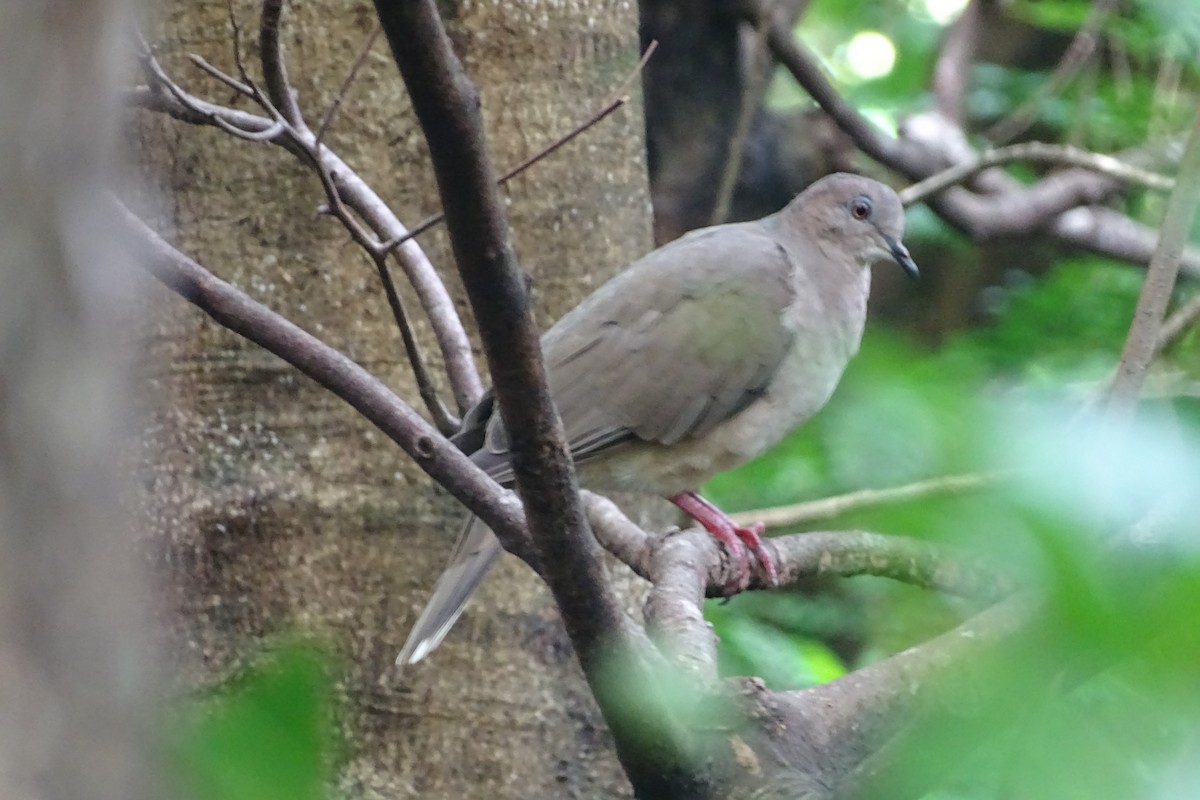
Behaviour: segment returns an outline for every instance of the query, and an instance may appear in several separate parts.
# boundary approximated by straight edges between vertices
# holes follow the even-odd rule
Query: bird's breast
[[[865,320],[865,299],[861,306],[815,311],[811,303],[799,303],[788,311],[786,322],[794,331],[793,343],[759,399],[701,436],[687,438],[669,446],[651,442],[632,442],[579,467],[581,480],[590,488],[648,493],[670,496],[689,489],[695,489],[719,472],[727,471],[756,458],[814,415],[832,394],[850,358],[857,352]]]

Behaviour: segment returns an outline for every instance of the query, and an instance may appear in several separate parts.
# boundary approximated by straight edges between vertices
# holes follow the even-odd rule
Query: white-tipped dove
[[[849,359],[857,352],[865,322],[871,263],[892,258],[914,278],[918,269],[901,241],[904,224],[902,203],[891,188],[864,177],[839,172],[815,182],[779,212],[758,221],[717,226],[695,231],[637,260],[565,315],[541,338],[548,381],[583,486],[601,490],[652,493],[668,498],[726,545],[741,575],[732,590],[749,583],[748,547],[758,557],[766,584],[776,583],[776,567],[760,536],[763,526],[739,527],[694,491],[711,476],[755,458],[819,410],[830,397]],[[490,530],[472,519],[396,662],[416,663],[438,645],[501,550]],[[489,397],[468,413],[456,442],[498,482],[512,484],[507,432]]]

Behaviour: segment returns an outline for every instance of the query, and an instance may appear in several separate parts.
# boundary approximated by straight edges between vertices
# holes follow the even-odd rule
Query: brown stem
[[[759,47],[752,48],[756,55],[761,54],[763,63],[754,63],[747,71],[752,74],[745,75],[740,100],[737,122],[728,142],[725,162],[720,179],[712,212],[709,221],[709,225],[718,225],[727,222],[743,160],[746,144],[754,117],[760,106],[775,64],[768,48],[764,48],[769,29],[768,15],[759,18],[755,30]]]
[[[419,466],[475,514],[485,520],[509,550],[528,560],[531,553],[523,516],[518,504],[442,435],[370,373],[339,352],[219,278],[166,242],[127,209],[121,207],[118,222],[129,231],[131,243],[142,262],[163,284],[205,312],[223,326],[274,353],[351,405],[410,455]]]
[[[1095,0],[1087,18],[1072,40],[1059,63],[1055,67],[1048,78],[1038,86],[1037,91],[1009,115],[985,132],[984,136],[996,145],[1004,144],[1027,130],[1035,119],[1037,112],[1045,102],[1063,90],[1087,63],[1095,52],[1099,30],[1111,12],[1116,8],[1118,0]]]
[[[316,169],[322,180],[331,180],[341,200],[382,239],[393,240],[403,237],[407,231],[391,209],[353,169],[328,147],[317,143],[312,131],[293,127],[274,119],[204,101],[186,92],[163,71],[144,42],[139,57],[151,83],[146,91],[135,90],[127,94],[128,101],[142,108],[167,114],[184,122],[217,126],[243,138],[269,138],[270,142],[285,149]],[[483,395],[483,386],[474,362],[473,350],[454,303],[436,270],[417,242],[406,242],[391,250],[413,288],[434,332],[459,412],[464,413]],[[245,94],[254,98],[253,88],[244,85]]]
[[[376,24],[362,46],[359,52],[326,110],[316,131],[315,140],[319,145],[323,140],[325,135],[338,113],[350,88],[365,62],[368,55],[382,31],[381,27]]]
[[[506,218],[484,138],[478,93],[452,49],[433,0],[376,1],[376,10],[427,141],[456,261],[480,330],[499,409],[511,437],[512,466],[543,575],[555,599],[581,665],[613,731],[619,757],[637,791],[646,795],[666,795],[704,782],[671,710],[657,701],[650,693],[641,694],[636,709],[625,701],[628,686],[650,687],[654,675],[642,655],[642,641],[625,615],[606,572],[600,548],[586,524],[577,490],[570,455],[546,383],[538,337],[524,280],[512,250]],[[615,685],[611,671],[615,662],[623,672]]]
[[[1148,368],[1156,353],[1156,344],[1179,270],[1187,235],[1200,203],[1200,112],[1195,119],[1181,162],[1176,187],[1168,201],[1157,247],[1151,260],[1116,374],[1109,391],[1109,408],[1126,414],[1134,407]]]
[[[628,89],[633,80],[638,76],[657,48],[657,41],[651,41],[634,69],[621,85],[608,103],[569,131],[526,159],[502,173],[497,180],[498,184],[502,185],[546,158],[571,141],[594,126],[629,102]],[[444,213],[438,212],[421,221],[401,237],[385,243],[384,247],[390,249],[424,233],[444,220]]]
[[[263,77],[267,96],[283,117],[294,126],[303,126],[303,119],[287,74],[279,34],[283,0],[263,0],[260,21],[259,41],[260,47],[260,59],[263,70]]]
[[[900,486],[881,489],[865,489],[830,497],[783,506],[735,513],[729,516],[738,525],[751,525],[760,522],[771,528],[791,527],[810,522],[828,519],[861,509],[909,501],[925,497],[982,490],[995,485],[1008,476],[1001,473],[950,475]]]
[[[1170,191],[1176,183],[1173,179],[1140,168],[1109,155],[1087,151],[1073,146],[1033,142],[1026,142],[987,151],[970,160],[943,170],[902,190],[899,195],[906,206],[920,202],[952,186],[962,183],[985,169],[1014,161],[1078,167],[1128,183],[1163,191]]]

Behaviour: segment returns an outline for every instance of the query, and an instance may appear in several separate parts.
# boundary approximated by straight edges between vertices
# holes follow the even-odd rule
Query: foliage
[[[331,688],[324,655],[310,646],[294,643],[281,645],[258,665],[222,689],[218,694],[191,702],[174,724],[173,753],[184,795],[192,800],[316,800],[326,796],[332,773],[334,746]]]

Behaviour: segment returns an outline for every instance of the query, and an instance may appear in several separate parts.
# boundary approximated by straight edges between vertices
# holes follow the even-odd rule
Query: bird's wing
[[[575,308],[544,335],[543,344],[549,384],[575,460],[581,463],[633,438],[670,445],[689,437],[702,435],[747,407],[765,390],[791,345],[793,334],[783,323],[784,311],[794,300],[793,266],[787,253],[761,223],[744,223],[696,232],[642,258]],[[512,477],[507,465],[508,437],[497,414],[488,423],[485,446],[473,459],[500,481]]]

